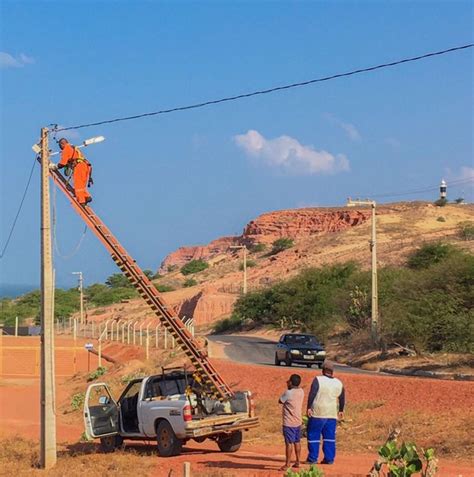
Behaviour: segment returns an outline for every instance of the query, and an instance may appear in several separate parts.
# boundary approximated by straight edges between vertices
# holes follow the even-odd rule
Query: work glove
[[[56,164],[52,162],[50,162],[49,165],[49,169],[52,170],[57,170],[58,168],[57,164]]]

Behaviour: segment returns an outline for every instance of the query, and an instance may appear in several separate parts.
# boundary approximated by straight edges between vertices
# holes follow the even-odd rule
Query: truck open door
[[[119,430],[119,412],[117,403],[113,399],[108,387],[105,383],[98,383],[89,385],[86,393],[84,407],[84,419],[86,434],[90,439],[95,438],[101,438],[118,434]]]

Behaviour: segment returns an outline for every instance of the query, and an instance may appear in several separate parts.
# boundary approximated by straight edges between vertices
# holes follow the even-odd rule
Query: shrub
[[[254,243],[256,244],[252,244],[249,248],[249,251],[252,253],[260,253],[266,250],[266,245],[262,243]]]
[[[438,242],[439,243],[428,244],[424,245],[412,253],[409,257],[407,263],[408,267],[414,269],[423,269],[441,261],[453,253],[454,249],[451,245]]]
[[[443,198],[440,198],[434,202],[435,205],[439,207],[443,207],[448,203],[447,199]]]
[[[271,254],[276,254],[282,251],[290,248],[294,246],[294,241],[290,238],[281,238],[276,240],[272,243],[272,247]]]
[[[71,403],[71,407],[73,411],[76,411],[81,409],[84,404],[85,398],[85,393],[81,392],[82,393],[77,393],[72,396]]]
[[[176,289],[172,286],[167,284],[154,284],[155,288],[160,292],[163,293],[173,291]]]
[[[457,204],[463,204],[465,199],[462,197],[460,197],[454,200],[456,201],[453,201]]]
[[[437,218],[437,221],[440,222],[446,222],[446,221],[445,217],[441,216]]]
[[[119,303],[123,300],[129,299],[139,296],[135,289],[128,287],[109,287],[102,284],[93,284],[86,289],[87,302],[95,306],[106,306],[115,303]]]
[[[203,260],[192,260],[183,266],[180,271],[183,275],[187,275],[197,273],[204,270],[208,268],[208,263]]]
[[[214,333],[222,333],[230,331],[236,331],[241,329],[243,322],[242,318],[235,314],[230,317],[219,321],[214,325]]]
[[[105,367],[101,366],[94,371],[89,374],[87,378],[87,382],[93,381],[98,378],[102,376],[106,373],[107,369]]]
[[[146,270],[143,270],[143,272],[147,278],[151,280],[152,279],[154,278],[154,274],[152,270],[148,269],[144,269]]]
[[[474,240],[474,222],[472,222],[466,221],[459,224],[459,234],[462,239],[467,241]]]
[[[324,477],[324,474],[322,470],[315,465],[313,464],[307,469],[295,470],[291,468],[287,469],[286,473],[283,475],[286,477]]]
[[[192,278],[188,278],[184,281],[183,286],[186,287],[192,287],[196,285],[197,285],[198,282],[194,279]]]
[[[115,273],[117,274],[113,274],[106,279],[105,283],[108,287],[113,288],[130,288],[133,286],[132,285],[129,281],[126,276],[121,273]]]
[[[254,260],[249,259],[249,260],[246,261],[246,264],[247,268],[252,268],[256,266],[257,264],[258,263]],[[245,264],[241,263],[239,265],[239,270],[242,271],[243,271],[244,267],[244,265]]]

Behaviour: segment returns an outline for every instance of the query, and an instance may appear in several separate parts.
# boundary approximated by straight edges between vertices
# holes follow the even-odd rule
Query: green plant
[[[87,382],[93,381],[106,373],[107,369],[106,367],[100,366],[94,371],[89,374],[87,378]]]
[[[214,326],[214,333],[223,333],[229,331],[234,331],[240,329],[243,323],[242,318],[237,315],[233,314],[230,318],[228,318],[218,321]]]
[[[395,440],[388,440],[378,451],[380,458],[374,466],[375,475],[391,477],[408,477],[418,473],[423,477],[431,477],[435,475],[437,464],[437,460],[433,449],[422,450],[419,452],[415,444],[410,442],[406,443],[405,442],[398,446]]]
[[[290,238],[282,238],[275,240],[272,244],[272,249],[270,253],[273,255],[274,254],[280,253],[282,251],[290,248],[294,246],[294,241]]]
[[[198,282],[194,279],[192,278],[188,278],[184,281],[183,286],[186,287],[192,287],[196,285],[197,285]]]
[[[252,244],[249,248],[249,251],[252,253],[260,253],[266,250],[267,246],[265,244],[261,243],[254,243],[256,244]]]
[[[179,267],[175,264],[171,265],[168,265],[167,267],[167,271],[170,273],[176,271],[178,268]]]
[[[165,293],[163,292],[167,292],[174,291],[175,289],[173,286],[165,284],[154,284],[156,289],[160,292]]]
[[[208,263],[203,260],[192,260],[183,266],[180,271],[183,275],[187,275],[196,273],[204,270],[208,268],[209,267]]]
[[[462,239],[467,241],[474,240],[474,222],[467,221],[459,224],[459,234]]]
[[[84,404],[85,397],[85,393],[81,392],[82,393],[77,393],[72,396],[71,403],[71,407],[73,411],[81,410]]]
[[[151,279],[154,278],[154,274],[152,270],[148,269],[144,269],[146,270],[143,270],[143,272],[147,277],[147,278]]]
[[[121,273],[115,273],[108,277],[105,282],[106,285],[111,288],[127,288],[132,287],[132,285],[129,281],[126,276]]]
[[[447,199],[443,198],[440,198],[434,202],[435,205],[439,207],[444,207],[448,203]]]
[[[286,477],[324,477],[324,474],[322,470],[315,465],[311,465],[308,469],[295,470],[290,468],[286,471],[285,476]]]
[[[440,242],[423,245],[410,255],[407,262],[408,267],[414,269],[423,269],[441,261],[446,258],[454,252],[454,247],[448,244],[444,244]]]
[[[446,222],[446,221],[445,217],[441,216],[437,218],[437,221],[440,222]]]
[[[465,199],[462,197],[460,197],[454,200],[456,201],[453,201],[457,204],[463,204]]]
[[[257,266],[257,262],[254,260],[249,259],[249,260],[246,261],[246,264],[247,268],[251,268]],[[239,268],[240,271],[243,271],[244,267],[243,263],[240,263]]]

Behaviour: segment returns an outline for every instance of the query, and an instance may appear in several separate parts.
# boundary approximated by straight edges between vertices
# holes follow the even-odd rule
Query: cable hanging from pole
[[[57,124],[51,124],[52,130],[56,132],[79,129],[106,124],[132,120],[153,116],[200,108],[221,103],[234,101],[247,98],[305,86],[312,84],[369,72],[377,70],[396,66],[402,64],[442,55],[474,47],[474,43],[463,45],[439,51],[427,53],[422,55],[402,59],[391,62],[331,75],[300,82],[293,83],[236,95],[189,105],[177,107],[139,114],[95,122],[87,123],[79,125],[59,128]]]

